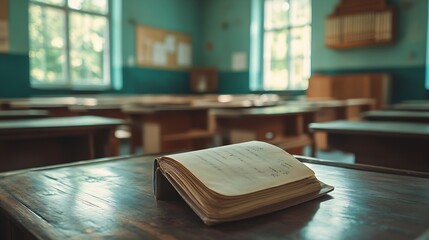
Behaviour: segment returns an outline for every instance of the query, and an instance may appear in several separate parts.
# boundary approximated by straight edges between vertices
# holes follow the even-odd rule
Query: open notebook
[[[156,159],[154,163],[154,192],[157,200],[168,200],[178,193],[201,219],[205,224],[210,225],[222,222],[239,220],[280,210],[321,196],[333,190],[334,188],[319,181],[312,170],[282,149],[268,143],[256,141],[247,142],[200,150],[164,156]]]

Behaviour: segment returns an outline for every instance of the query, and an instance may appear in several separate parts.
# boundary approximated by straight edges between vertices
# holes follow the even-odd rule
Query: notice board
[[[4,52],[8,51],[9,47],[9,39],[8,20],[8,0],[0,0],[0,52]]]
[[[176,70],[189,70],[192,65],[192,38],[187,34],[147,26],[141,25],[136,25],[136,61],[138,66]]]

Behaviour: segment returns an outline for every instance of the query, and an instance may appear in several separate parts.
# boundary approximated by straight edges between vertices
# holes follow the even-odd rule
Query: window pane
[[[311,22],[311,0],[292,0],[294,1],[290,1],[291,6],[289,7],[291,8],[290,15],[291,13],[290,24],[293,26],[299,25],[308,24]]]
[[[308,86],[308,80],[310,76],[310,58],[306,58],[301,56],[297,57],[295,57],[291,59],[290,64],[290,80],[289,89],[293,90],[306,89]]]
[[[289,5],[288,1],[284,0],[266,0],[265,2],[265,6],[264,21],[265,29],[269,29],[278,28],[284,27],[288,25],[288,17]]]
[[[65,45],[63,35],[63,31],[65,23],[65,19],[63,11],[48,7],[43,7],[36,5],[31,5],[29,17],[30,19],[29,33],[30,37],[30,72],[31,78],[34,83],[47,83],[64,84],[65,80],[65,54],[64,56]]]
[[[275,59],[277,60],[286,59],[288,50],[287,39],[287,30],[282,30],[284,31],[265,32],[264,43],[264,54],[266,59]]]
[[[272,90],[278,90],[283,89],[287,86],[288,82],[288,68],[287,64],[288,52],[288,43],[287,45],[288,31],[286,30],[280,31],[266,32],[264,38],[264,84],[265,88]]]
[[[290,30],[291,34],[291,43],[290,41],[291,55],[294,56],[308,56],[310,55],[311,37],[311,30],[310,26],[303,26],[305,27],[294,28]]]
[[[33,2],[38,2],[48,4],[60,6],[64,6],[65,2],[65,0],[30,0]]]
[[[108,12],[108,1],[106,0],[69,0],[69,7],[77,10],[81,10],[98,13],[105,14]]]
[[[108,84],[107,79],[107,72],[109,71],[108,58],[108,28],[107,19],[104,17],[78,13],[70,13],[70,52],[71,76],[73,84],[88,85],[103,85]]]
[[[264,89],[269,90],[282,90],[287,88],[288,86],[288,71],[287,62],[285,61],[268,61],[264,63]]]

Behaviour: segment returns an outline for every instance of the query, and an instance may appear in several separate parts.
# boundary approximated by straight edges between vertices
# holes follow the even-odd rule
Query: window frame
[[[64,71],[65,83],[38,83],[34,80],[32,78],[30,73],[30,86],[35,89],[55,89],[78,90],[107,90],[112,89],[112,75],[111,71],[112,61],[111,57],[112,55],[112,46],[111,41],[112,35],[111,22],[112,14],[110,0],[107,0],[108,9],[106,14],[83,10],[76,9],[69,7],[68,2],[70,0],[64,0],[64,6],[40,2],[36,0],[29,0],[29,5],[28,9],[30,14],[30,8],[35,5],[44,8],[50,8],[58,10],[61,10],[64,15],[64,28],[63,35],[65,46],[63,51],[65,59],[64,64]],[[73,81],[71,77],[70,52],[70,17],[71,13],[87,14],[92,16],[105,17],[107,26],[106,30],[107,34],[103,58],[104,65],[103,70],[103,84],[96,85],[84,84],[73,84]],[[31,44],[31,36],[29,33],[29,44]],[[30,60],[30,72],[32,71],[31,64],[31,57]]]
[[[250,83],[251,90],[255,91],[274,92],[281,92],[286,91],[301,92],[307,89],[290,89],[292,88],[279,89],[265,88],[264,70],[265,66],[264,52],[265,42],[265,33],[272,32],[287,31],[287,45],[291,46],[292,37],[290,37],[293,29],[303,28],[308,26],[310,29],[310,53],[308,57],[310,62],[310,67],[309,71],[311,72],[311,42],[312,20],[311,14],[312,10],[312,6],[311,1],[309,1],[310,7],[310,18],[306,23],[296,24],[290,24],[290,18],[291,14],[289,9],[288,20],[289,18],[288,24],[282,27],[274,27],[267,30],[265,27],[265,2],[270,0],[253,0],[252,7],[252,20],[251,33],[252,37],[251,50],[251,64],[252,68],[250,75],[251,82]],[[288,70],[293,68],[291,59],[293,58],[292,51],[288,49],[286,58]],[[288,71],[288,85],[290,86],[292,81],[291,77],[292,71]],[[289,3],[294,0],[284,0]],[[306,56],[299,56],[305,60]],[[260,60],[256,60],[257,57]]]

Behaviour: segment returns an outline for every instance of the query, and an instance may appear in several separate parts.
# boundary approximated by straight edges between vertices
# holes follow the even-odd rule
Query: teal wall
[[[428,1],[424,0],[410,1],[412,5],[406,5],[406,2],[399,0],[387,1],[397,7],[399,20],[397,36],[397,40],[394,44],[382,46],[337,50],[326,48],[324,40],[325,24],[325,17],[331,13],[340,0],[312,0],[312,72],[332,74],[363,72],[386,72],[392,74],[392,103],[407,99],[422,99],[427,98],[428,94],[425,88],[426,68],[427,25]],[[204,20],[205,28],[203,32],[204,42],[214,42],[214,48],[210,51],[204,50],[204,56],[205,64],[215,66],[220,69],[221,91],[232,93],[249,92],[249,72],[232,72],[231,67],[231,55],[237,51],[245,51],[249,54],[250,44],[249,39],[251,27],[250,5],[252,1],[239,0],[235,1],[219,0],[208,0],[204,10],[205,15]],[[230,28],[222,30],[222,23],[230,23]],[[242,29],[241,23],[247,23],[246,29]]]
[[[28,38],[28,0],[9,0],[10,50],[8,54],[0,54],[0,98],[19,97],[27,97],[37,95],[57,95],[86,93],[84,94],[110,93],[114,92],[119,93],[190,93],[188,84],[189,74],[183,71],[169,71],[143,68],[135,66],[135,40],[134,29],[135,23],[186,33],[191,35],[193,43],[193,63],[197,66],[202,65],[201,46],[202,42],[201,35],[202,24],[201,17],[201,1],[197,0],[124,0],[121,7],[113,20],[112,25],[116,26],[114,39],[120,44],[118,48],[112,47],[118,57],[114,59],[115,72],[113,73],[115,85],[121,89],[101,92],[93,91],[45,90],[31,88],[29,79]],[[119,5],[120,0],[113,0],[112,4]],[[118,84],[118,78],[123,82]]]
[[[135,65],[135,39],[134,28],[136,23],[189,34],[192,38],[193,48],[193,64],[196,66],[201,65],[202,60],[201,51],[201,32],[202,27],[201,14],[201,1],[196,0],[123,0],[123,7],[122,26],[123,32],[122,36],[123,61],[124,65],[123,74],[123,92],[128,93],[189,93],[189,73],[182,71],[177,71],[153,69],[142,68]]]
[[[245,52],[249,58],[250,40],[251,6],[251,0],[205,0],[203,8],[203,19],[204,27],[202,32],[203,40],[203,62],[205,66],[213,66],[219,69],[219,88],[221,93],[250,93],[249,82],[249,70],[237,71],[232,71],[232,55],[235,53]]]
[[[231,59],[234,53],[245,52],[250,57],[251,13],[251,0],[123,0],[118,19],[113,24],[118,26],[114,37],[119,44],[116,53],[119,57],[115,59],[118,71],[115,78],[121,78],[120,90],[114,91],[120,93],[189,93],[188,79],[190,74],[180,71],[171,71],[142,68],[135,65],[135,45],[134,24],[138,23],[190,34],[193,41],[193,65],[198,66],[213,66],[219,69],[220,93],[249,93],[249,70],[233,71]],[[383,46],[337,50],[326,48],[324,44],[324,18],[331,13],[339,0],[313,0],[312,73],[321,73],[384,72],[391,73],[393,77],[392,96],[394,102],[406,99],[420,99],[427,98],[428,94],[424,87],[425,83],[427,53],[428,1],[424,0],[410,1],[411,5],[406,5],[407,1],[397,0],[388,1],[397,6],[399,20],[397,40],[394,44]],[[32,95],[78,93],[74,91],[46,91],[32,89],[29,84],[28,37],[28,0],[10,0],[10,39],[11,51],[7,54],[0,54],[0,97],[26,97]],[[118,0],[113,1],[118,5]]]
[[[332,74],[339,73],[370,72],[386,72],[392,74],[392,102],[396,102],[407,99],[423,99],[427,97],[427,92],[425,88],[426,57],[427,35],[428,21],[427,17],[428,9],[428,1],[424,0],[410,1],[411,5],[406,5],[405,1],[398,0],[388,1],[397,7],[399,20],[397,28],[397,41],[391,45],[338,50],[326,48],[324,44],[324,30],[325,32],[324,20],[325,16],[329,15],[340,0],[325,0],[323,1],[313,0],[312,50],[312,73],[328,73]]]

